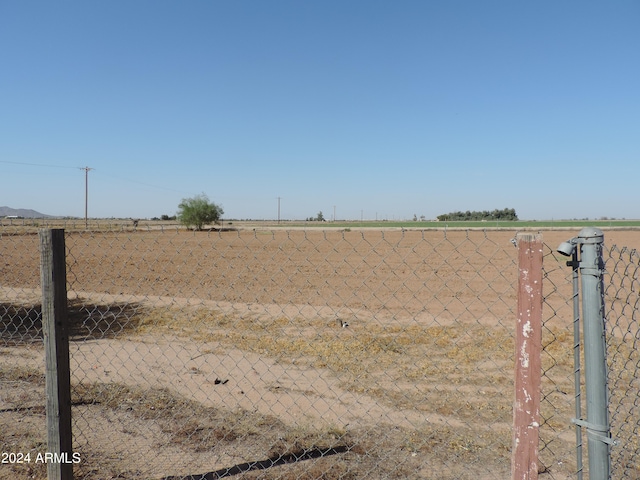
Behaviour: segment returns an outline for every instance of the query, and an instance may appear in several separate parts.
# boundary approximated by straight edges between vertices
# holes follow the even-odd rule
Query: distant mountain
[[[1,206],[0,209],[0,218],[8,216],[16,216],[24,218],[44,218],[51,217],[50,215],[46,215],[31,209],[16,209],[5,206]]]

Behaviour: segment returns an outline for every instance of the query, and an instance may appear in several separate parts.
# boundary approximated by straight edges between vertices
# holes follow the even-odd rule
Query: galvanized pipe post
[[[608,399],[605,341],[603,273],[604,265],[602,253],[604,237],[602,230],[595,228],[583,228],[576,239],[581,248],[580,267],[582,294],[582,306],[584,338],[586,398],[587,421],[575,420],[587,428],[589,475],[590,480],[608,480],[610,476],[610,448],[611,442],[607,403]]]
[[[574,317],[573,321],[574,331],[574,374],[575,406],[575,419],[582,419],[581,378],[581,369],[580,350],[581,346],[580,325],[580,295],[579,270],[578,249],[574,246],[571,261],[567,262],[567,265],[572,267],[573,307]],[[582,480],[583,476],[583,458],[582,427],[578,422],[575,427],[576,437],[576,459],[577,463],[576,480]]]

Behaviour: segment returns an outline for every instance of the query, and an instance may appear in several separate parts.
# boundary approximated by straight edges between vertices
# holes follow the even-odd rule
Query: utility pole
[[[85,171],[85,230],[88,229],[88,172],[94,169],[87,166],[83,167],[79,167],[80,169]]]
[[[278,208],[277,223],[280,224],[280,205],[281,197],[277,197],[278,203]]]

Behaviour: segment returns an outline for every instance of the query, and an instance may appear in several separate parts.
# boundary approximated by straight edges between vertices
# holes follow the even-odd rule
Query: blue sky
[[[515,208],[521,219],[640,217],[640,3],[636,0],[605,1],[388,1],[362,0],[282,1],[73,1],[57,2],[0,0],[0,206],[34,209],[50,215],[84,216],[85,173],[79,167],[89,166],[89,217],[148,217],[175,213],[180,200],[203,192],[224,208],[226,218],[276,219],[279,196],[282,219],[301,219],[323,211],[328,218],[371,219],[431,218],[452,211]]]

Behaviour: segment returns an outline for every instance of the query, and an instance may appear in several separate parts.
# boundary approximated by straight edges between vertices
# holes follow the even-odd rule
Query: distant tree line
[[[436,217],[440,221],[481,221],[485,220],[488,221],[492,220],[515,221],[518,219],[515,209],[511,208],[506,208],[501,210],[497,209],[490,211],[468,211],[464,212],[458,211],[440,215]]]
[[[310,217],[306,218],[306,221],[315,221],[324,222],[325,220],[322,211],[319,211],[316,217]]]

